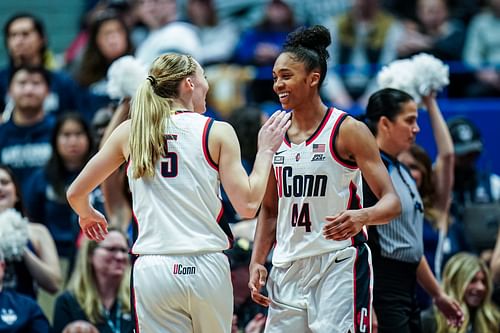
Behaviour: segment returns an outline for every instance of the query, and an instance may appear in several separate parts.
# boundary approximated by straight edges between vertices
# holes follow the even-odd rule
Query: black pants
[[[417,304],[415,295],[416,279],[416,272],[418,264],[412,264],[390,259],[374,256],[373,258],[374,280],[374,294],[373,307],[377,317],[379,333],[421,333],[420,316],[420,311]]]

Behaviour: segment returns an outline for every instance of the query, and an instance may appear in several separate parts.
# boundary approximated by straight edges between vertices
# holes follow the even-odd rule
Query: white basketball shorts
[[[138,333],[155,333],[159,332],[176,333],[230,333],[231,327],[233,307],[233,293],[228,258],[222,253],[209,253],[197,255],[142,255],[137,258],[133,266],[133,294]]]
[[[336,251],[295,261],[287,267],[273,267],[268,280],[267,287],[271,301],[265,331],[267,333],[371,333],[371,327],[372,295],[373,281],[370,250],[366,244],[362,244]]]

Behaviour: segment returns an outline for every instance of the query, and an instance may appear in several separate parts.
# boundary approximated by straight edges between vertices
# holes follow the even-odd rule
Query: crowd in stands
[[[86,240],[80,233],[77,217],[66,201],[66,189],[113,129],[128,116],[130,95],[119,100],[109,97],[107,90],[107,70],[121,56],[132,55],[148,67],[159,54],[174,52],[191,54],[205,67],[210,85],[207,108],[209,116],[230,122],[238,133],[245,169],[251,170],[255,157],[258,129],[271,110],[280,108],[273,90],[272,66],[288,34],[301,25],[323,24],[332,34],[328,74],[321,94],[329,103],[346,111],[364,109],[370,95],[377,90],[376,75],[383,65],[423,52],[433,55],[450,65],[450,86],[438,96],[453,98],[500,98],[500,0],[416,0],[412,1],[380,0],[271,0],[249,1],[213,0],[86,0],[81,29],[61,57],[54,57],[43,21],[27,8],[10,14],[3,30],[8,63],[0,72],[0,224],[9,223],[2,213],[13,210],[19,214],[27,229],[21,257],[4,253],[6,238],[0,238],[0,331],[72,333],[86,327],[91,332],[133,332],[129,279],[130,262],[127,252],[133,237],[131,204],[123,169],[117,172],[92,194],[91,199],[113,227],[105,240],[99,243]],[[465,325],[457,332],[500,333],[500,176],[478,167],[477,161],[484,149],[481,134],[473,119],[463,118],[444,120],[434,93],[423,100],[423,106],[429,113],[438,155],[430,158],[422,147],[414,146],[399,156],[399,162],[411,171],[422,200],[424,254],[443,291],[459,303],[465,313]],[[237,241],[229,252],[235,293],[235,312],[233,332],[257,333],[263,330],[266,310],[251,301],[247,285],[255,220],[242,221],[223,194],[226,218],[231,222]],[[424,332],[451,332],[431,299],[420,290],[417,298],[422,314]],[[53,294],[42,299],[41,293]]]

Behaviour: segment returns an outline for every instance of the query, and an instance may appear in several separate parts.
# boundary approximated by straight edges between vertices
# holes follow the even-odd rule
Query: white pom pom
[[[107,75],[108,79],[107,88],[107,92],[110,98],[117,99],[134,96],[138,86],[147,78],[147,69],[144,64],[132,56],[124,56],[114,61],[108,70]]]
[[[0,213],[0,248],[2,251],[6,260],[20,260],[23,254],[24,248],[28,241],[28,222],[19,212],[11,208]]]
[[[428,54],[422,53],[412,57],[412,60],[418,73],[415,77],[415,86],[419,94],[423,96],[429,95],[432,91],[440,91],[441,89],[449,84],[449,67],[437,58]]]
[[[384,66],[377,76],[377,81],[378,85],[382,88],[392,88],[404,91],[412,96],[417,103],[421,102],[420,101],[420,96],[417,91],[413,83],[415,75],[416,77],[415,68],[413,62],[409,59],[404,59],[391,62],[388,66]]]
[[[419,105],[423,96],[427,96],[434,91],[438,91],[449,84],[449,67],[440,60],[428,54],[422,53],[412,57],[411,59],[396,60],[381,69],[377,75],[377,82],[380,88],[395,88],[406,92],[411,95]]]

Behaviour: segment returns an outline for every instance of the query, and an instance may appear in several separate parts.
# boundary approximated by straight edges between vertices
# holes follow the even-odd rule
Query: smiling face
[[[283,109],[288,110],[292,110],[309,103],[311,94],[316,93],[319,76],[319,71],[315,71],[307,72],[303,63],[293,59],[292,54],[285,52],[280,55],[275,62],[273,69],[273,90],[278,96]]]
[[[487,287],[486,276],[483,271],[478,271],[470,282],[467,286],[464,295],[464,300],[469,308],[477,308],[481,305],[485,298],[487,291]]]
[[[127,267],[128,261],[128,245],[124,236],[119,231],[110,231],[104,240],[99,243],[99,244],[95,249],[90,259],[96,275],[101,277],[114,279],[121,279],[123,276]]]

